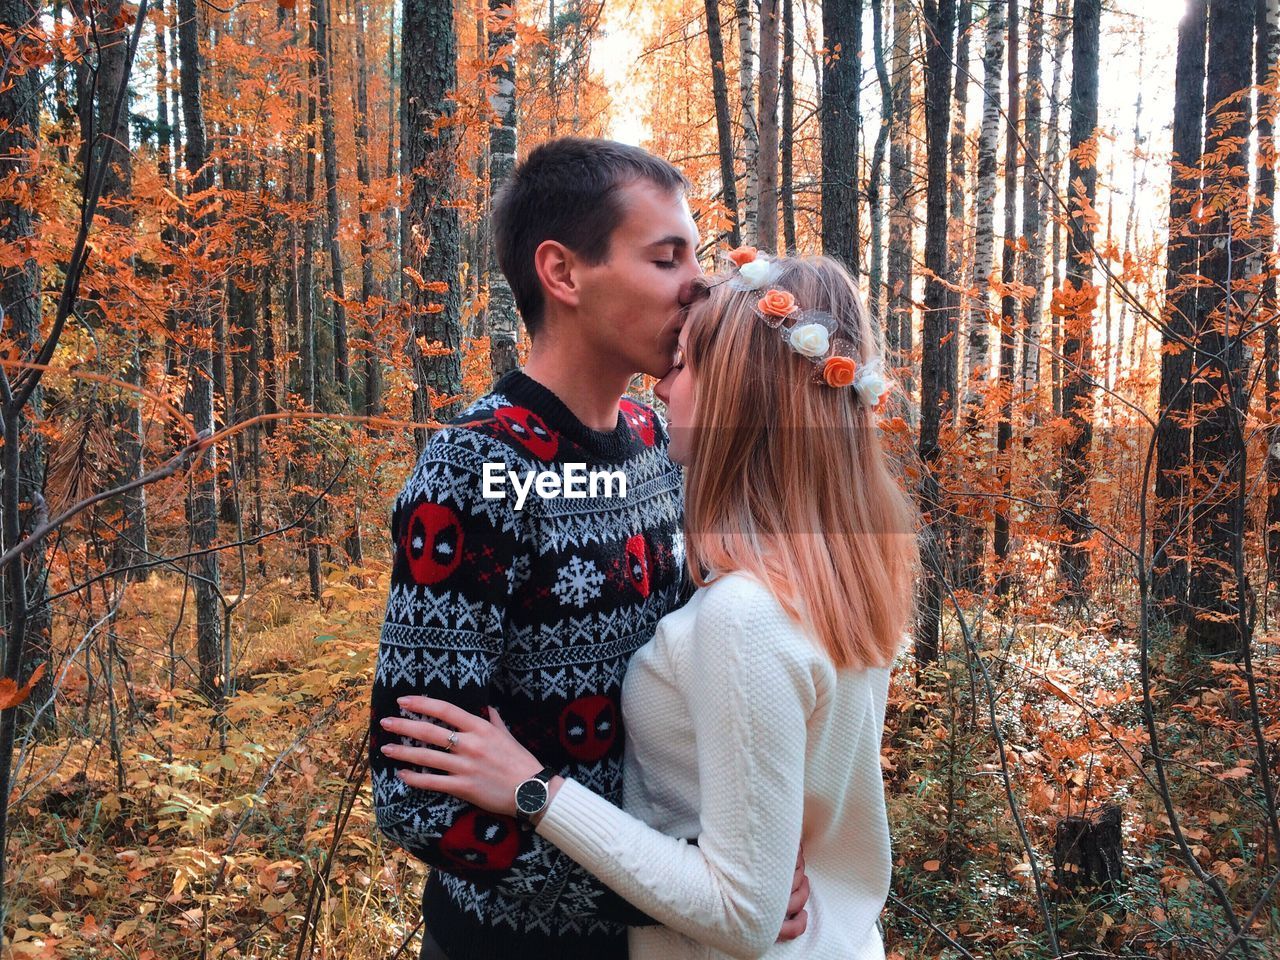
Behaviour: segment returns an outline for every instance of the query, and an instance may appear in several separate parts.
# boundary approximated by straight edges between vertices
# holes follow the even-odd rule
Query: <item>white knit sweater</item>
[[[605,883],[665,926],[631,929],[630,946],[632,960],[760,956],[881,960],[884,951],[876,924],[888,892],[892,860],[879,757],[889,676],[888,669],[836,670],[811,637],[791,620],[764,586],[747,575],[720,576],[659,623],[654,639],[633,656],[621,694],[626,734],[624,812],[571,779],[558,792],[536,829]],[[775,945],[788,901],[797,850],[802,839],[811,889],[808,930],[797,940]]]

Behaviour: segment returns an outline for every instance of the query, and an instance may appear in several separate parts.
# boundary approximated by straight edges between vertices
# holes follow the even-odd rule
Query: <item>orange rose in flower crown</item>
[[[834,356],[826,360],[822,371],[823,377],[828,386],[839,388],[847,387],[853,383],[857,369],[857,365],[853,359],[845,356]]]
[[[739,267],[755,260],[758,253],[757,248],[744,245],[727,252],[726,257]]]
[[[788,317],[795,311],[796,303],[794,296],[790,292],[774,289],[770,289],[763,298],[759,300],[757,307],[759,311],[765,315],[782,318]]]

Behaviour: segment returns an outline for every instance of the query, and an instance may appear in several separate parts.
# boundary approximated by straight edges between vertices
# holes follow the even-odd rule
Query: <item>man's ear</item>
[[[535,270],[547,297],[567,306],[577,307],[579,303],[579,289],[576,281],[575,270],[580,261],[573,251],[560,242],[552,240],[544,240],[537,248],[534,255]]]

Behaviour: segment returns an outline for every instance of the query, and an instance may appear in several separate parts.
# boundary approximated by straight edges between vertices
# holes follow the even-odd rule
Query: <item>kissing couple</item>
[[[699,236],[685,196],[691,184],[673,165],[636,147],[567,137],[538,146],[514,171],[493,202],[492,229],[498,257],[531,340],[528,361],[431,437],[395,503],[391,526],[393,568],[372,693],[371,764],[376,823],[388,839],[431,866],[422,897],[424,960],[796,957],[882,960],[878,918],[889,891],[891,860],[880,753],[890,669],[911,613],[916,569],[915,516],[882,451],[874,417],[887,388],[880,346],[853,279],[835,260],[734,249],[716,275],[704,275],[697,258]],[[542,484],[520,504],[483,487],[487,463],[519,476],[586,469],[624,475],[626,486],[561,497]],[[667,418],[624,394],[638,372],[656,377]]]

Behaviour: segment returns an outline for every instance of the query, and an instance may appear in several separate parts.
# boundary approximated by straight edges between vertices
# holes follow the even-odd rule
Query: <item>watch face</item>
[[[538,813],[547,802],[548,792],[547,785],[537,779],[530,779],[521,783],[516,792],[516,805],[519,812],[529,816]]]

